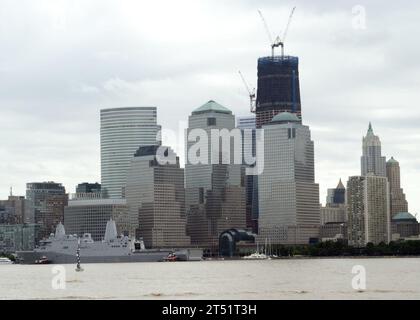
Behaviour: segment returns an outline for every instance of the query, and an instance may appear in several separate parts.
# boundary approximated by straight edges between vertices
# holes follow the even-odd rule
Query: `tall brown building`
[[[404,213],[408,212],[408,203],[405,195],[401,187],[400,178],[400,169],[399,162],[392,157],[386,164],[386,172],[390,187],[390,208],[391,218],[393,218],[396,214],[400,213]]]
[[[186,234],[185,194],[184,181],[184,169],[180,168],[179,159],[171,148],[167,147],[162,147],[165,153],[172,161],[169,163],[165,163],[159,160],[159,145],[145,146],[140,147],[133,157],[129,171],[126,188],[126,198],[129,212],[129,216],[131,227],[130,233],[138,238],[143,238],[146,248],[169,248],[190,246],[190,239]]]
[[[15,224],[32,223],[31,219],[27,215],[27,202],[23,196],[16,196],[10,195],[7,200],[0,200],[0,224]]]
[[[28,201],[28,217],[34,220],[35,223],[39,225],[39,232],[37,235],[37,241],[49,236],[49,234],[54,232],[57,224],[64,221],[64,208],[68,203],[68,194],[66,194],[65,188],[61,184],[53,182],[44,182],[38,183],[28,183],[27,186],[26,197]]]

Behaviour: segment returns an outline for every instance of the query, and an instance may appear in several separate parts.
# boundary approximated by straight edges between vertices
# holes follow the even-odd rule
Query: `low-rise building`
[[[320,227],[320,235],[321,241],[331,241],[341,240],[346,241],[347,239],[347,224],[342,222],[330,222],[326,224],[325,224]]]
[[[129,226],[128,213],[126,201],[125,199],[89,199],[77,198],[69,201],[68,205],[64,209],[64,225],[67,233],[81,236],[85,233],[90,233],[94,241],[102,241],[104,237],[107,223],[111,218],[116,222],[117,230],[119,234],[128,234]]]
[[[10,225],[2,224],[0,227],[0,252],[6,252],[10,253],[20,251],[33,250],[35,247],[35,242],[37,234],[39,227],[35,224],[18,224]]]
[[[393,217],[391,221],[391,226],[392,240],[397,240],[401,238],[406,238],[418,236],[420,233],[419,224],[417,220],[414,216],[409,213],[405,212],[400,212]]]

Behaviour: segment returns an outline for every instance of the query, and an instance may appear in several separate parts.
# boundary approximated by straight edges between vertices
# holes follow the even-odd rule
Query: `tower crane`
[[[248,92],[250,100],[250,110],[253,114],[255,112],[256,98],[255,88],[254,88],[251,90],[241,71],[239,71],[240,76],[244,84],[246,89]]]
[[[291,21],[295,11],[296,7],[293,7],[289,16],[287,24],[281,39],[278,35],[275,40],[275,41],[272,40],[272,36],[267,24],[267,23],[261,11],[259,9],[258,11],[261,18],[263,22],[267,35],[269,39],[272,51],[272,57],[274,57],[274,50],[275,48],[280,46],[281,48],[281,55],[283,58],[284,54],[284,45],[285,41]]]

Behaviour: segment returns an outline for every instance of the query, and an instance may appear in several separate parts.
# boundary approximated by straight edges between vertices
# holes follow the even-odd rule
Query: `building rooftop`
[[[407,212],[399,212],[401,213],[397,213],[392,219],[393,220],[418,220],[413,215]]]
[[[336,189],[345,189],[345,188],[342,182],[341,177],[340,179]]]
[[[301,120],[294,114],[287,112],[282,112],[273,117],[274,118],[270,121],[273,123],[281,123],[296,122],[300,122]]]
[[[206,103],[193,111],[192,114],[197,114],[209,112],[215,112],[228,114],[232,114],[232,111],[223,106],[212,100],[211,100]]]
[[[398,160],[397,162],[392,156],[391,159],[390,159],[386,162],[390,164],[396,163],[394,164],[398,164]]]

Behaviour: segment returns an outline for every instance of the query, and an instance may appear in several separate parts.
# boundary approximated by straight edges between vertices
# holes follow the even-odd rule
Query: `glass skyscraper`
[[[299,73],[298,69],[299,61],[298,57],[288,56],[271,56],[258,59],[258,82],[256,108],[256,124],[257,128],[261,128],[265,124],[269,123],[274,116],[281,112],[287,112],[296,114],[299,118],[301,115],[301,103],[300,94]]]
[[[111,198],[124,198],[125,194],[126,174],[129,169],[131,161],[137,149],[141,146],[154,145],[160,142],[159,132],[161,127],[157,125],[157,112],[156,107],[126,107],[122,108],[103,109],[100,113],[101,125],[100,131],[101,143],[101,169],[102,191]]]

